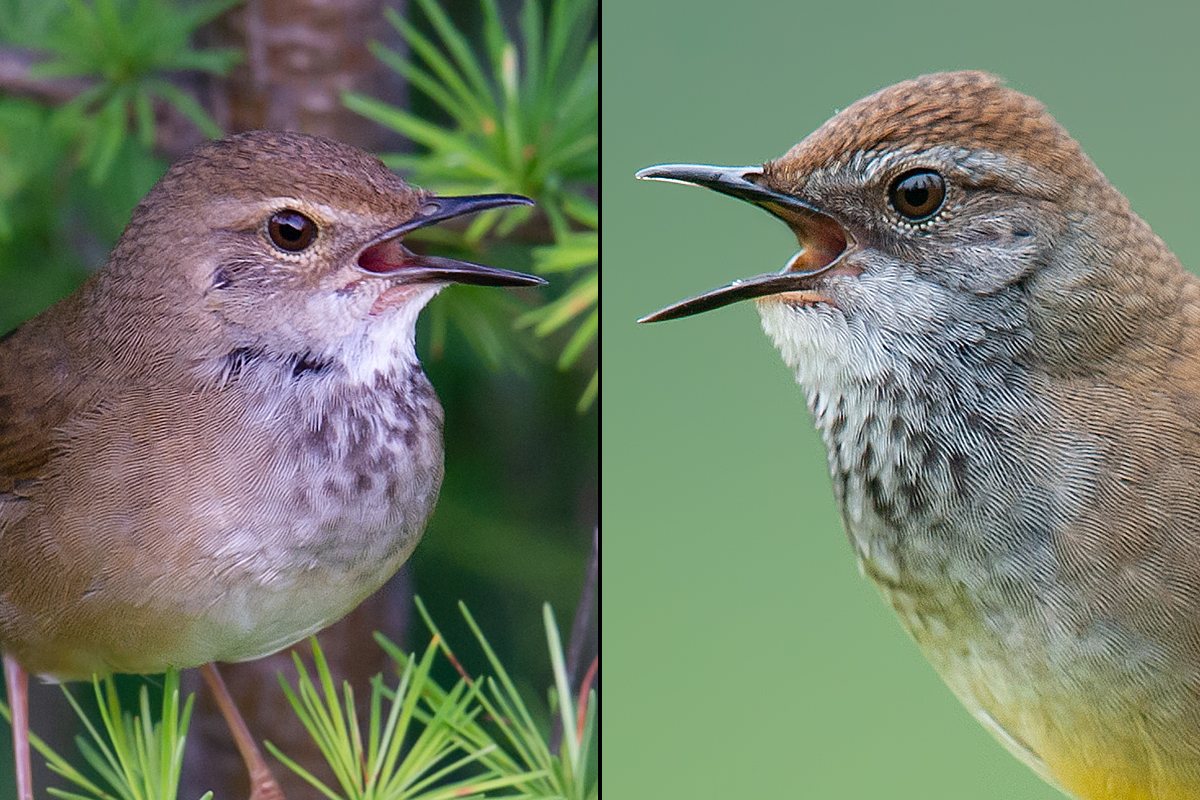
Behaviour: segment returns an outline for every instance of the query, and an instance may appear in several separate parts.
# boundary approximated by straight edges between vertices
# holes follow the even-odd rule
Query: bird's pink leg
[[[202,674],[213,693],[223,716],[226,721],[249,772],[251,787],[250,800],[285,800],[283,793],[256,744],[244,720],[238,710],[215,664],[209,663],[201,667]]]
[[[10,656],[4,654],[3,661],[7,694],[12,717],[12,730],[18,800],[33,800],[33,791],[29,742],[28,691],[28,675],[22,666]]]

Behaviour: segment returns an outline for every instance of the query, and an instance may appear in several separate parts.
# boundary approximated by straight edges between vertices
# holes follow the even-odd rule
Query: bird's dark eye
[[[917,169],[902,174],[893,181],[889,189],[889,202],[898,213],[910,221],[921,221],[934,215],[941,207],[945,198],[945,181],[937,172],[925,169]]]
[[[303,214],[293,210],[287,209],[274,214],[268,221],[268,233],[273,243],[281,249],[290,252],[299,252],[309,247],[316,238],[318,230],[315,222]]]

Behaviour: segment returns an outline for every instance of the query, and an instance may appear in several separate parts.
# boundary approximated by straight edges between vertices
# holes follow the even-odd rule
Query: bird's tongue
[[[544,284],[544,280],[539,277],[439,256],[417,254],[403,246],[397,237],[370,246],[359,255],[358,266],[366,272],[389,277],[398,283],[383,291],[373,304],[371,313],[375,314],[399,304],[429,285],[437,284],[458,283],[487,286],[532,286]]]
[[[368,272],[384,275],[396,273],[420,265],[420,257],[403,246],[398,239],[390,239],[371,246],[362,252],[358,260],[359,267]],[[375,299],[370,310],[372,316],[377,315],[389,309],[400,305],[423,289],[421,284],[406,283],[388,288]]]
[[[386,274],[398,271],[416,263],[417,257],[414,253],[403,246],[398,239],[390,239],[375,244],[363,251],[358,260],[359,267],[366,271],[378,274]]]

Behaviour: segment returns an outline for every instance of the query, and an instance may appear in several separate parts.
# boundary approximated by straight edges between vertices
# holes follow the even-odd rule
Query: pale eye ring
[[[889,203],[898,213],[909,221],[918,222],[930,218],[940,210],[945,199],[946,190],[944,178],[935,171],[927,169],[914,169],[899,175],[890,185],[888,193]]]
[[[308,248],[317,238],[318,226],[310,217],[291,209],[285,209],[272,215],[268,221],[267,228],[270,239],[275,246],[287,252],[299,252]]]

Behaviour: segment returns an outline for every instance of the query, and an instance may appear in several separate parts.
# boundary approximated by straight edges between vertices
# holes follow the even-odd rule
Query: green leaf
[[[352,110],[406,135],[413,140],[433,148],[441,148],[459,152],[463,163],[479,176],[499,181],[504,179],[504,173],[477,153],[466,139],[444,130],[409,113],[367,96],[355,93],[347,93],[343,95],[343,103]]]
[[[543,48],[542,35],[543,17],[541,7],[537,0],[525,0],[520,16],[520,24],[524,42],[525,60],[525,77],[528,94],[538,98],[539,103],[548,103],[552,97],[552,92],[541,91]],[[538,108],[538,116],[542,117],[542,110]]]
[[[569,341],[562,351],[558,364],[559,369],[566,369],[573,365],[585,349],[593,343],[597,335],[599,314],[598,309],[594,309],[577,328]]]
[[[589,409],[598,395],[599,375],[598,370],[593,373],[592,377],[580,398],[576,406],[578,413],[583,413]]]
[[[503,52],[500,76],[503,94],[502,113],[502,131],[507,150],[508,165],[518,175],[522,177],[527,173],[526,164],[528,160],[525,154],[524,138],[520,116],[520,102],[518,94],[518,55],[516,47],[509,44]]]
[[[599,233],[570,233],[563,236],[558,244],[536,248],[533,254],[537,271],[544,274],[577,270],[598,263]]]
[[[562,205],[564,213],[573,220],[592,229],[599,229],[599,214],[597,204],[581,194],[573,192],[564,192],[562,196]]]
[[[155,122],[149,94],[144,91],[135,91],[133,96],[138,132],[139,141],[144,148],[149,149],[153,147],[155,134]]]
[[[506,35],[495,0],[481,0],[484,40],[490,63],[491,72],[493,76],[501,73],[503,54],[506,48],[514,45]]]
[[[218,138],[222,136],[221,129],[191,95],[181,90],[173,84],[159,79],[153,79],[147,82],[148,89],[169,102],[203,132],[207,136],[211,138]]]
[[[244,2],[244,0],[194,0],[192,2],[173,9],[173,13],[180,15],[179,20],[180,27],[189,32],[209,23],[226,11]]]
[[[377,42],[371,42],[368,47],[374,55],[399,74],[408,80],[411,85],[428,96],[444,109],[463,126],[469,128],[478,128],[479,116],[471,111],[431,75]]]
[[[567,765],[577,769],[579,761],[579,743],[576,739],[575,732],[574,706],[568,680],[562,645],[557,625],[550,604],[546,602],[543,606],[544,622],[555,681],[555,687],[563,730],[563,741],[567,746],[568,754]],[[574,768],[575,774],[582,771]]]
[[[547,51],[546,66],[547,74],[554,77],[569,74],[563,63],[568,54],[585,53],[587,49],[586,41],[591,34],[592,22],[595,18],[596,0],[559,0],[551,4],[549,34],[547,38]]]
[[[566,294],[549,304],[524,315],[518,324],[536,323],[535,331],[540,337],[554,332],[571,320],[596,304],[598,292],[598,275],[594,272],[587,275],[571,287]]]
[[[468,42],[454,26],[436,0],[418,0],[418,3],[450,52],[464,75],[473,86],[475,94],[482,97],[491,95],[491,87],[482,72]]]
[[[106,180],[110,168],[126,136],[126,90],[118,89],[102,108],[96,118],[97,125],[94,148],[91,152],[91,166],[89,177],[94,186]]]
[[[443,57],[434,44],[425,37],[413,26],[391,9],[385,9],[385,15],[403,37],[415,54],[424,60],[437,77],[443,81],[447,88],[457,96],[462,104],[468,107],[481,121],[485,118],[496,116],[497,111],[490,89],[485,86],[482,90],[469,88],[466,81],[447,59]]]
[[[241,61],[242,57],[241,52],[233,48],[215,48],[201,51],[184,49],[170,59],[170,69],[181,71],[191,70],[220,75],[226,75],[230,69]]]

